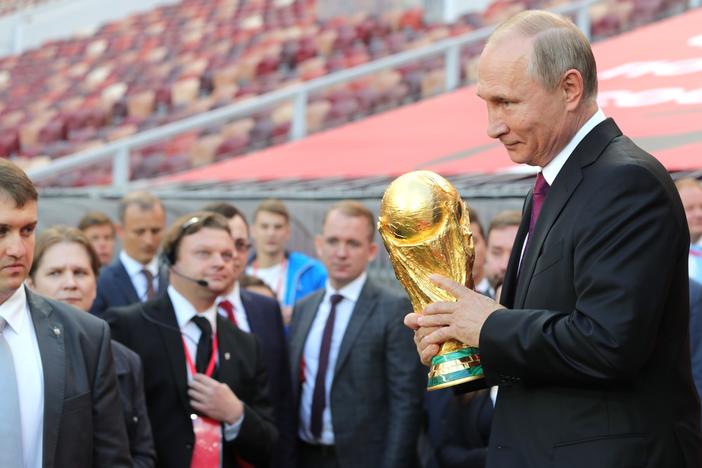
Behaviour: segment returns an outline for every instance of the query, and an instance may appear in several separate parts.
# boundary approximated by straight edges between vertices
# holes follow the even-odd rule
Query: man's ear
[[[374,242],[372,242],[369,247],[369,251],[368,262],[372,261],[376,258],[378,250],[378,244]]]
[[[316,235],[315,238],[315,243],[316,253],[318,258],[322,258],[322,246],[323,240],[321,236],[322,235]]]
[[[567,110],[572,111],[578,108],[582,100],[584,93],[584,82],[582,76],[578,70],[574,69],[566,71],[561,80],[560,86],[564,94],[566,106]]]

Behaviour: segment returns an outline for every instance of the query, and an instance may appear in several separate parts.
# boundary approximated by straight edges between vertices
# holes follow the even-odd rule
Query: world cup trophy
[[[467,209],[454,186],[444,178],[430,171],[415,171],[400,176],[388,186],[381,201],[378,229],[388,252],[397,278],[409,295],[414,311],[418,313],[431,303],[439,301],[456,301],[454,297],[429,280],[429,276],[435,273],[452,279],[473,289],[472,267],[474,259],[474,248]],[[485,387],[478,348],[470,347],[453,339],[442,344],[439,352],[432,360],[427,387],[430,391],[461,384],[465,392]]]

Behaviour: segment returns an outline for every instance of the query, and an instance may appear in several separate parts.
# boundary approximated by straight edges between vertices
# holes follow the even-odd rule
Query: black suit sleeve
[[[244,419],[237,437],[229,442],[225,441],[225,445],[233,446],[237,454],[247,461],[259,466],[267,466],[273,454],[273,449],[278,439],[278,431],[274,423],[273,410],[268,397],[268,379],[259,346],[257,340],[255,341],[256,371],[251,383],[256,389],[251,395],[247,402],[243,402],[244,406]]]
[[[287,343],[280,308],[277,301],[273,301],[273,322],[271,326],[274,331],[275,339],[278,343],[277,347],[282,351],[276,355],[279,361],[275,369],[281,370],[283,374],[278,380],[278,394],[271,397],[277,399],[274,403],[276,408],[279,433],[278,448],[274,459],[281,468],[291,468],[295,466],[296,462],[297,430],[296,418],[295,414],[290,376],[290,368]]]
[[[385,359],[385,380],[387,400],[389,407],[388,418],[388,430],[382,468],[400,468],[413,466],[416,460],[416,445],[421,423],[421,413],[425,379],[423,369],[416,353],[411,331],[403,323],[403,318],[412,308],[406,297],[392,297],[386,302],[387,308],[381,309],[383,314],[388,314],[388,330],[383,358]]]
[[[132,409],[137,422],[135,426],[135,430],[130,440],[130,450],[133,458],[134,468],[151,468],[155,466],[156,459],[156,455],[150,422],[146,406],[144,387],[143,370],[141,362],[137,355],[133,355],[134,359],[130,361],[130,371],[132,375],[134,384],[132,396]]]
[[[100,468],[131,467],[132,465],[126,445],[127,439],[117,381],[110,343],[110,332],[107,324],[102,322],[101,326],[102,330],[98,350],[99,348],[95,377],[92,388],[93,410],[93,468]]]
[[[576,299],[575,308],[569,311],[545,310],[499,310],[490,315],[481,330],[480,341],[481,356],[486,376],[492,382],[499,382],[502,375],[515,376],[524,383],[556,383],[562,385],[596,384],[609,381],[626,381],[635,377],[656,347],[656,335],[666,310],[665,300],[669,297],[676,266],[683,258],[665,261],[684,242],[682,230],[671,213],[676,207],[671,193],[655,175],[641,166],[628,165],[613,167],[588,185],[589,202],[571,220],[571,239],[564,239],[564,257],[572,258],[572,271],[555,268],[541,272],[531,278],[530,289],[536,281],[554,288],[572,288]],[[559,274],[572,274],[573,282],[560,278]]]
[[[99,277],[96,292],[96,296],[90,308],[90,313],[97,316],[101,318],[108,307],[107,299],[104,296],[104,288],[101,284],[100,278]]]

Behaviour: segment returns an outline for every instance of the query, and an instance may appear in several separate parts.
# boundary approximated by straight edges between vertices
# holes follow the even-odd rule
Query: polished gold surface
[[[378,228],[390,257],[397,277],[407,291],[415,311],[420,313],[428,304],[439,301],[453,301],[454,297],[429,281],[429,275],[436,273],[472,287],[472,269],[474,250],[468,214],[465,205],[455,188],[446,179],[430,171],[416,171],[402,175],[389,185],[381,202]]]
[[[430,281],[429,275],[436,273],[473,288],[472,269],[474,258],[474,248],[467,209],[455,188],[446,179],[431,171],[416,171],[402,175],[390,184],[382,198],[378,228],[390,257],[396,276],[408,293],[415,312],[420,313],[428,304],[439,301],[455,301],[454,297]],[[435,375],[446,375],[455,371],[472,367],[475,359],[458,359],[433,366],[430,375],[430,382]],[[448,341],[441,348],[439,356],[468,348],[458,341]],[[454,385],[463,380],[441,386]]]

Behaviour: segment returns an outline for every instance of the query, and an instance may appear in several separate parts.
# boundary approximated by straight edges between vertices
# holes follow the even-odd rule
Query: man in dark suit
[[[0,159],[0,372],[2,376],[0,380],[0,466],[41,468],[66,467],[132,467],[111,351],[109,329],[105,323],[87,314],[82,314],[66,305],[29,292],[23,284],[31,268],[34,246],[34,233],[37,222],[37,192],[29,179],[19,168],[6,160]]]
[[[153,300],[123,308],[108,309],[104,314],[113,331],[114,337],[141,356],[144,369],[146,398],[157,454],[157,466],[165,468],[186,468],[201,457],[214,454],[219,461],[211,461],[209,466],[234,467],[246,462],[263,468],[267,465],[277,438],[272,409],[268,399],[267,378],[260,349],[254,336],[241,331],[216,313],[215,299],[230,287],[233,276],[232,264],[234,245],[225,219],[215,213],[199,212],[179,218],[164,236],[163,253],[170,268],[170,285],[166,294]],[[205,450],[210,444],[220,448],[210,452]]]
[[[160,200],[148,192],[133,192],[124,196],[120,202],[118,211],[120,223],[117,227],[117,232],[122,242],[122,249],[117,258],[112,264],[102,268],[98,281],[96,298],[89,312],[99,316],[108,308],[128,305],[149,300],[164,293],[168,282],[167,272],[160,268],[157,254],[165,224],[165,211]]]
[[[321,235],[316,238],[317,251],[328,272],[328,282],[325,289],[312,294],[295,305],[289,338],[293,388],[299,416],[298,465],[303,468],[348,467],[408,468],[415,466],[418,434],[420,426],[423,388],[427,380],[413,348],[410,332],[402,326],[402,316],[412,307],[406,297],[393,294],[367,278],[366,266],[376,255],[374,215],[359,202],[344,201],[334,205],[326,214]]]
[[[478,95],[488,104],[488,135],[501,140],[513,161],[542,168],[533,192],[528,195],[499,304],[445,278],[436,277],[436,282],[456,297],[458,302],[430,304],[421,315],[409,314],[405,323],[416,331],[415,340],[424,362],[437,352],[439,343],[453,337],[471,346],[479,346],[487,384],[500,384],[487,457],[487,467],[572,467],[702,467],[699,406],[691,376],[688,331],[689,300],[686,263],[689,238],[682,205],[671,179],[661,164],[622,135],[617,125],[597,108],[596,62],[586,38],[569,20],[550,13],[530,11],[515,16],[495,30],[480,57]]]
[[[231,288],[217,300],[218,313],[243,331],[251,333],[258,338],[265,361],[269,382],[269,391],[274,410],[276,423],[279,433],[279,440],[274,455],[272,467],[295,467],[296,430],[287,346],[279,303],[274,299],[241,289],[239,280],[246,266],[249,245],[249,227],[242,213],[233,205],[226,203],[216,203],[205,206],[203,210],[218,213],[226,218],[234,243],[234,255],[232,263],[234,271],[234,282]]]

